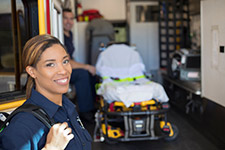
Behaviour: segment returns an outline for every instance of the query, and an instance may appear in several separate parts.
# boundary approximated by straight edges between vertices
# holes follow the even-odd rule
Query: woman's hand
[[[47,136],[46,143],[44,148],[41,149],[43,150],[64,150],[69,142],[74,136],[72,133],[72,129],[68,127],[68,125],[65,121],[64,123],[60,123],[56,124],[51,127],[49,132]]]

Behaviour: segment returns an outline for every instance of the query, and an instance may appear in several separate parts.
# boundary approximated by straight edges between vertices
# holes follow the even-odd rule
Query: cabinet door
[[[201,1],[201,39],[201,69],[202,97],[212,100],[217,103],[225,107],[225,98],[224,100],[225,94],[224,90],[225,88],[225,55],[224,51],[225,39],[225,20],[223,19],[225,12],[224,5],[225,7],[225,1],[221,0],[216,1],[212,0],[207,1]]]
[[[138,51],[143,59],[143,61],[146,67],[146,71],[149,72],[150,70],[154,70],[159,69],[159,55],[158,28],[158,2],[130,2],[129,4],[130,10],[130,14],[129,18],[130,22],[130,43],[136,45]]]
[[[83,63],[87,63],[88,62],[87,57],[88,56],[86,38],[86,30],[88,23],[89,22],[75,22],[73,33],[74,37],[75,53],[74,51],[73,56],[77,62]]]

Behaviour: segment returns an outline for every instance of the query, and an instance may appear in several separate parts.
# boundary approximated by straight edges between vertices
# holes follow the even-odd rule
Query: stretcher
[[[163,87],[159,84],[148,79],[148,77],[144,74],[145,68],[140,56],[139,53],[127,45],[123,44],[113,44],[100,54],[96,66],[98,75],[102,77],[102,82],[97,85],[97,93],[99,97],[99,108],[95,116],[95,120],[96,124],[94,132],[94,141],[112,143],[122,141],[156,140],[163,138],[167,140],[175,140],[178,134],[178,128],[167,120],[167,113],[170,107],[168,102],[169,100]]]

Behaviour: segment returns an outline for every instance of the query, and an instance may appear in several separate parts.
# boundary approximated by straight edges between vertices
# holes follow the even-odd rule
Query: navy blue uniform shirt
[[[0,149],[7,150],[38,150],[43,148],[45,144],[47,135],[49,130],[44,124],[37,119],[30,113],[25,112],[21,112],[12,118],[9,124],[0,134]],[[78,120],[79,120],[78,114],[75,109],[75,105],[68,99],[63,95],[62,102],[62,107],[52,102],[35,90],[33,88],[31,96],[25,103],[29,103],[37,105],[43,108],[52,119],[53,117],[56,122],[67,122],[69,126],[72,130],[73,135],[74,133],[74,138],[70,141],[65,150],[91,150],[91,145],[92,139],[87,130],[83,128],[81,124]]]
[[[64,33],[64,41],[66,49],[71,59],[73,59],[72,54],[73,56],[73,53],[75,50],[73,43],[73,36],[71,31],[69,32],[70,36],[68,38]]]

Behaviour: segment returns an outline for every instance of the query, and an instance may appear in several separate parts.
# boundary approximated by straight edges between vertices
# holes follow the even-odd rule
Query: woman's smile
[[[64,77],[66,78],[62,78],[55,80],[54,80],[57,84],[62,85],[68,85],[69,83],[69,77]]]

